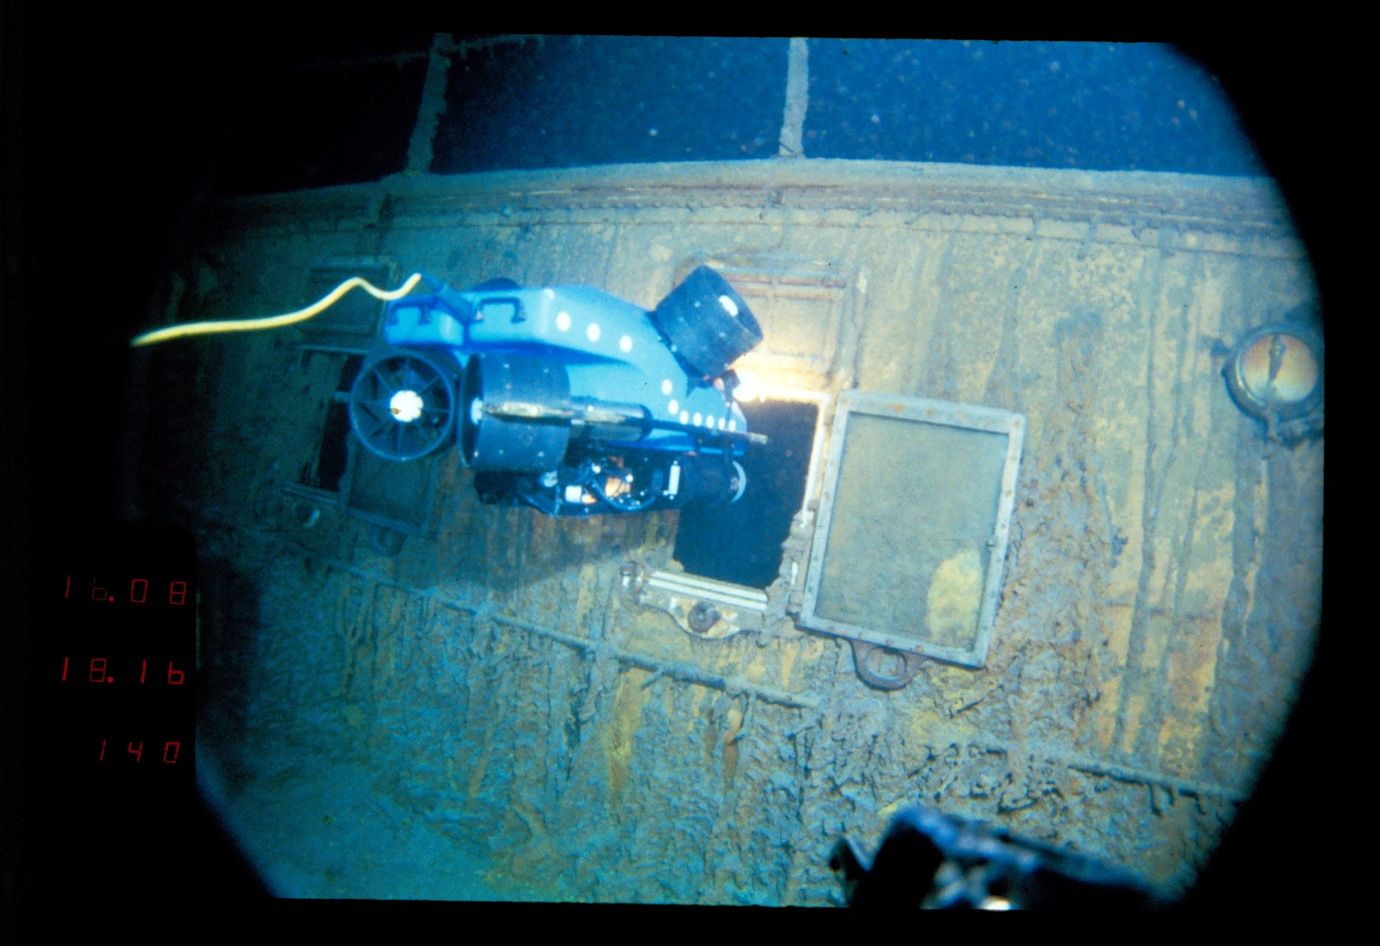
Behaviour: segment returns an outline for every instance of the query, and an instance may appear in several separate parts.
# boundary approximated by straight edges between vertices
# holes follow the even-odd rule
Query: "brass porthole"
[[[1292,442],[1319,435],[1323,426],[1323,349],[1319,333],[1304,325],[1290,323],[1264,326],[1251,331],[1238,342],[1224,368],[1224,375],[1233,400],[1246,413],[1264,422],[1268,439]]]

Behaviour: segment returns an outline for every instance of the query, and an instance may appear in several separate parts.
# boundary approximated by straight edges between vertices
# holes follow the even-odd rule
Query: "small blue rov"
[[[680,507],[693,502],[732,503],[743,496],[747,480],[739,460],[748,444],[766,440],[750,432],[733,394],[738,380],[730,365],[762,340],[761,327],[741,296],[715,270],[700,265],[651,312],[596,289],[581,286],[525,289],[508,280],[493,280],[461,292],[429,278],[426,292],[389,302],[379,342],[366,359],[350,393],[349,412],[352,430],[363,448],[383,459],[404,463],[425,457],[456,441],[463,464],[475,472],[475,486],[484,503],[528,504],[549,515],[576,516]]]

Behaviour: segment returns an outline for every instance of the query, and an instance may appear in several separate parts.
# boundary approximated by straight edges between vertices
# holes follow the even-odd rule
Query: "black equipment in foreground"
[[[1080,854],[1013,836],[1007,831],[917,805],[898,812],[870,865],[850,839],[839,840],[829,862],[841,882],[849,906],[892,909],[968,909],[1145,910],[1166,907],[1169,901],[1135,875]]]

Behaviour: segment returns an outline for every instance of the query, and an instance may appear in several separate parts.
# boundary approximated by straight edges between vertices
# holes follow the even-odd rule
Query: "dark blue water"
[[[444,173],[520,168],[565,167],[612,163],[760,159],[776,156],[784,104],[788,44],[784,40],[630,37],[556,37],[501,46],[454,57],[449,76],[446,113],[438,133],[433,171]]]
[[[1084,169],[1174,171],[1223,175],[1258,174],[1262,171],[1219,86],[1191,61],[1163,45],[815,39],[808,42],[808,104],[803,145],[805,157],[871,159]],[[787,40],[608,37],[560,37],[456,57],[433,170],[441,173],[628,162],[761,158],[776,156],[782,122],[788,44]]]
[[[803,138],[803,156],[1100,170],[1172,171],[1218,175],[1257,175],[1265,172],[1220,86],[1204,69],[1169,46],[1147,44],[809,39],[808,99]],[[431,171],[444,174],[621,163],[763,159],[777,156],[782,130],[789,46],[786,38],[562,37],[464,40],[450,59],[444,112],[436,133]],[[395,40],[398,63],[381,62],[389,48],[303,50],[276,63],[242,91],[233,146],[220,172],[222,190],[251,193],[369,181],[403,170],[422,89],[429,38],[417,36]]]
[[[809,48],[810,98],[804,142],[806,156],[1101,170],[1173,171],[1219,175],[1257,175],[1263,171],[1216,80],[1168,46],[1148,44],[814,40]]]

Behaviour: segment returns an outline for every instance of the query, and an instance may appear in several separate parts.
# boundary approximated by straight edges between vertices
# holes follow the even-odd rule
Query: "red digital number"
[[[64,657],[63,662],[60,681],[66,683],[68,676],[70,657]]]
[[[140,763],[142,756],[143,745],[142,741],[136,743],[132,741],[127,745],[127,753],[133,755],[136,763]]]
[[[176,606],[180,606],[185,604],[187,593],[187,581],[171,581],[169,589],[169,593],[168,604]]]
[[[98,756],[98,761],[103,763],[104,759],[107,742],[107,740],[101,740],[100,748]]]
[[[173,661],[170,660],[168,666],[167,684],[171,686],[178,686],[185,684],[185,672],[175,668]]]
[[[89,682],[96,683],[103,683],[108,681],[107,670],[107,658],[94,657],[89,661],[88,676]]]
[[[164,764],[176,764],[180,753],[180,741],[169,741],[164,744],[162,760]]]
[[[103,601],[108,600],[108,593],[106,588],[96,585],[96,579],[92,578],[91,600],[96,601]]]
[[[132,604],[142,604],[146,602],[149,583],[147,579],[141,579],[137,578],[131,580],[129,595],[129,599]]]
[[[70,597],[71,583],[71,575],[67,574],[63,598],[65,600]]]
[[[147,659],[141,660],[141,668],[139,682],[142,686],[146,681],[147,669],[148,662]]]

